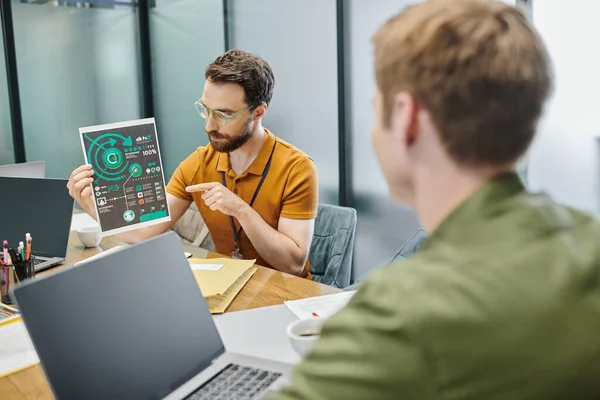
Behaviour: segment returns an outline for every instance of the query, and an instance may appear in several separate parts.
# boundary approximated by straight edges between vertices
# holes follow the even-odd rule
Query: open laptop
[[[276,362],[227,352],[190,268],[177,233],[170,232],[165,234],[57,272],[47,277],[26,282],[14,290],[14,296],[54,393],[58,399],[212,399],[258,399],[270,389],[281,386],[291,366]],[[238,333],[243,335],[243,326]]]
[[[45,171],[46,163],[43,161],[36,161],[34,162],[28,162],[24,163],[12,164],[0,165],[0,177],[12,177],[35,178],[45,178]]]
[[[35,257],[35,270],[38,271],[49,268],[64,262],[67,252],[71,221],[74,201],[70,196],[66,187],[67,180],[59,179],[19,178],[0,177],[0,241],[7,240],[10,247],[17,248],[20,241],[25,242],[25,234],[30,232],[32,239],[32,253]]]

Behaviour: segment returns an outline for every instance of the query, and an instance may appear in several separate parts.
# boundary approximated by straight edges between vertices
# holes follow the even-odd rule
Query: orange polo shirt
[[[209,143],[206,147],[201,146],[177,167],[167,187],[167,192],[181,199],[195,202],[212,238],[216,252],[230,256],[234,249],[234,239],[228,216],[218,211],[212,211],[201,198],[203,192],[189,193],[185,191],[186,186],[209,182],[222,182],[222,172],[225,172],[227,188],[249,204],[273,151],[270,169],[252,207],[270,226],[277,230],[279,217],[294,219],[316,219],[318,202],[318,183],[315,163],[307,155],[293,146],[276,137],[265,128],[267,136],[257,157],[245,172],[237,175],[230,169],[229,154],[215,151]],[[271,267],[258,253],[242,229],[239,239],[240,251],[245,259],[256,259],[258,264]],[[308,261],[301,276],[308,276],[309,266]],[[234,219],[237,230],[239,223]]]

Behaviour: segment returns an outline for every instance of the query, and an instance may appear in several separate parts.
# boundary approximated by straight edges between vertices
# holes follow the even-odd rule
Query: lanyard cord
[[[256,188],[249,204],[251,208],[252,207],[270,169],[271,164],[273,155],[277,142],[275,139],[275,143],[272,149],[267,163],[263,172],[260,180]],[[234,240],[234,246],[236,251],[239,250],[239,237],[241,233],[242,229],[241,224],[238,230],[235,229],[235,225],[233,217],[229,215],[229,219],[231,227]],[[223,186],[227,187],[226,180],[225,172],[221,171],[222,178],[222,182]]]

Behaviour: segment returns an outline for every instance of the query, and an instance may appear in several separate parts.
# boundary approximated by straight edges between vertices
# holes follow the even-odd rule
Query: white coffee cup
[[[302,357],[308,353],[319,338],[320,336],[321,329],[325,321],[325,318],[314,317],[316,318],[304,319],[292,322],[287,328],[287,332],[291,345],[298,355]]]
[[[77,234],[79,239],[84,246],[89,248],[98,246],[102,238],[100,228],[96,226],[97,227],[85,227],[77,230]]]

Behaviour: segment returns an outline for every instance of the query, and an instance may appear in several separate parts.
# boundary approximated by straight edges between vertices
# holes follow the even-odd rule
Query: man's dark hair
[[[214,83],[234,83],[239,85],[245,90],[245,100],[249,107],[256,107],[263,103],[268,106],[272,98],[274,87],[274,75],[272,70],[267,62],[261,58],[239,49],[233,49],[220,56],[212,63],[207,67],[205,75],[206,79]]]

